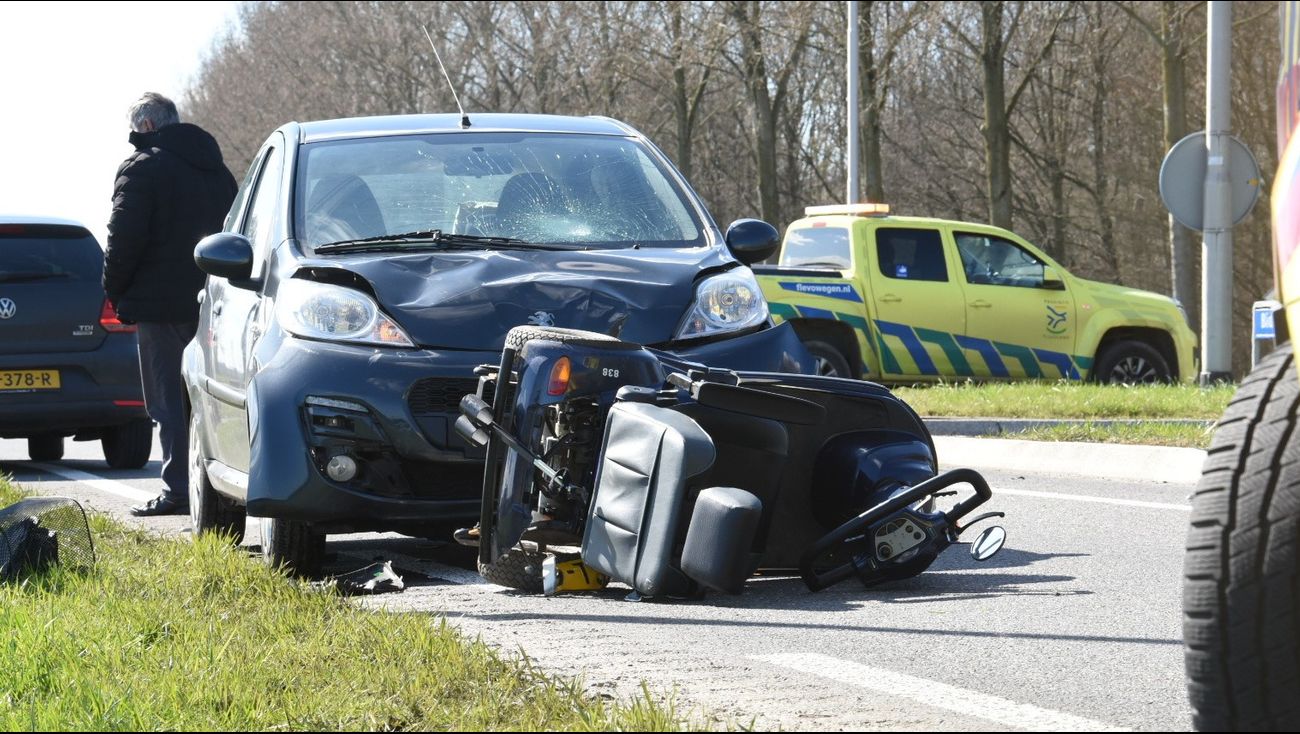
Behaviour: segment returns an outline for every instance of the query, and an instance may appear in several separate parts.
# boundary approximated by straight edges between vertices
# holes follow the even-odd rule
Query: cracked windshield
[[[511,238],[533,243],[572,244],[591,248],[703,246],[702,229],[676,186],[640,145],[625,138],[590,135],[526,135],[489,133],[478,135],[424,135],[319,143],[305,147],[300,165],[298,229],[308,246],[424,230],[464,235]]]

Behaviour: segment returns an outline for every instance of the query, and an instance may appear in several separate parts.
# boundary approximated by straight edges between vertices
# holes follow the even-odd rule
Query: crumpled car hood
[[[695,281],[703,271],[724,268],[736,263],[722,247],[681,249],[651,248],[588,251],[456,250],[412,253],[384,252],[321,257],[309,265],[343,268],[364,277],[371,285],[381,305],[420,347],[499,351],[510,328],[531,323],[599,332],[644,345],[669,342],[695,297]]]

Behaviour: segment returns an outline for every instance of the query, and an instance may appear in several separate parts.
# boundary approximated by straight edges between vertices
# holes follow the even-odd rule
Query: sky
[[[129,143],[128,107],[145,91],[156,91],[178,101],[215,39],[236,22],[238,2],[154,2],[0,2],[0,214],[36,214],[62,217],[83,222],[104,246],[116,167],[134,150]]]

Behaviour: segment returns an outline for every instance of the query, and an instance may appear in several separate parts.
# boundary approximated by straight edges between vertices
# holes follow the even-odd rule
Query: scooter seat
[[[677,412],[652,405],[628,402],[614,404],[606,423],[606,439],[598,465],[592,502],[582,544],[582,559],[588,565],[618,581],[630,585],[644,597],[692,595],[698,587],[681,571],[674,556],[683,532],[683,507],[695,479],[706,472],[715,460],[715,448],[708,434],[693,420]]]

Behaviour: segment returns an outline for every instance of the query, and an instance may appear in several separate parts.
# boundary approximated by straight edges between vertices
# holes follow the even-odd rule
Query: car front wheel
[[[319,573],[323,560],[325,545],[325,535],[315,530],[306,523],[278,518],[260,518],[263,557],[274,567],[282,568],[294,576],[313,576]]]
[[[1172,373],[1165,359],[1155,348],[1144,342],[1129,340],[1124,340],[1107,346],[1100,355],[1097,361],[1095,376],[1096,380],[1103,383],[1132,385],[1141,384],[1154,384],[1172,381]]]
[[[851,370],[848,361],[842,353],[832,345],[826,342],[817,340],[810,340],[803,343],[805,347],[813,356],[817,375],[829,377],[852,378]]]
[[[188,478],[189,502],[193,533],[195,537],[215,533],[227,536],[236,544],[242,541],[245,533],[246,517],[244,507],[217,492],[211,483],[206,471],[206,458],[203,454],[199,413],[193,412],[189,424],[188,453]]]

